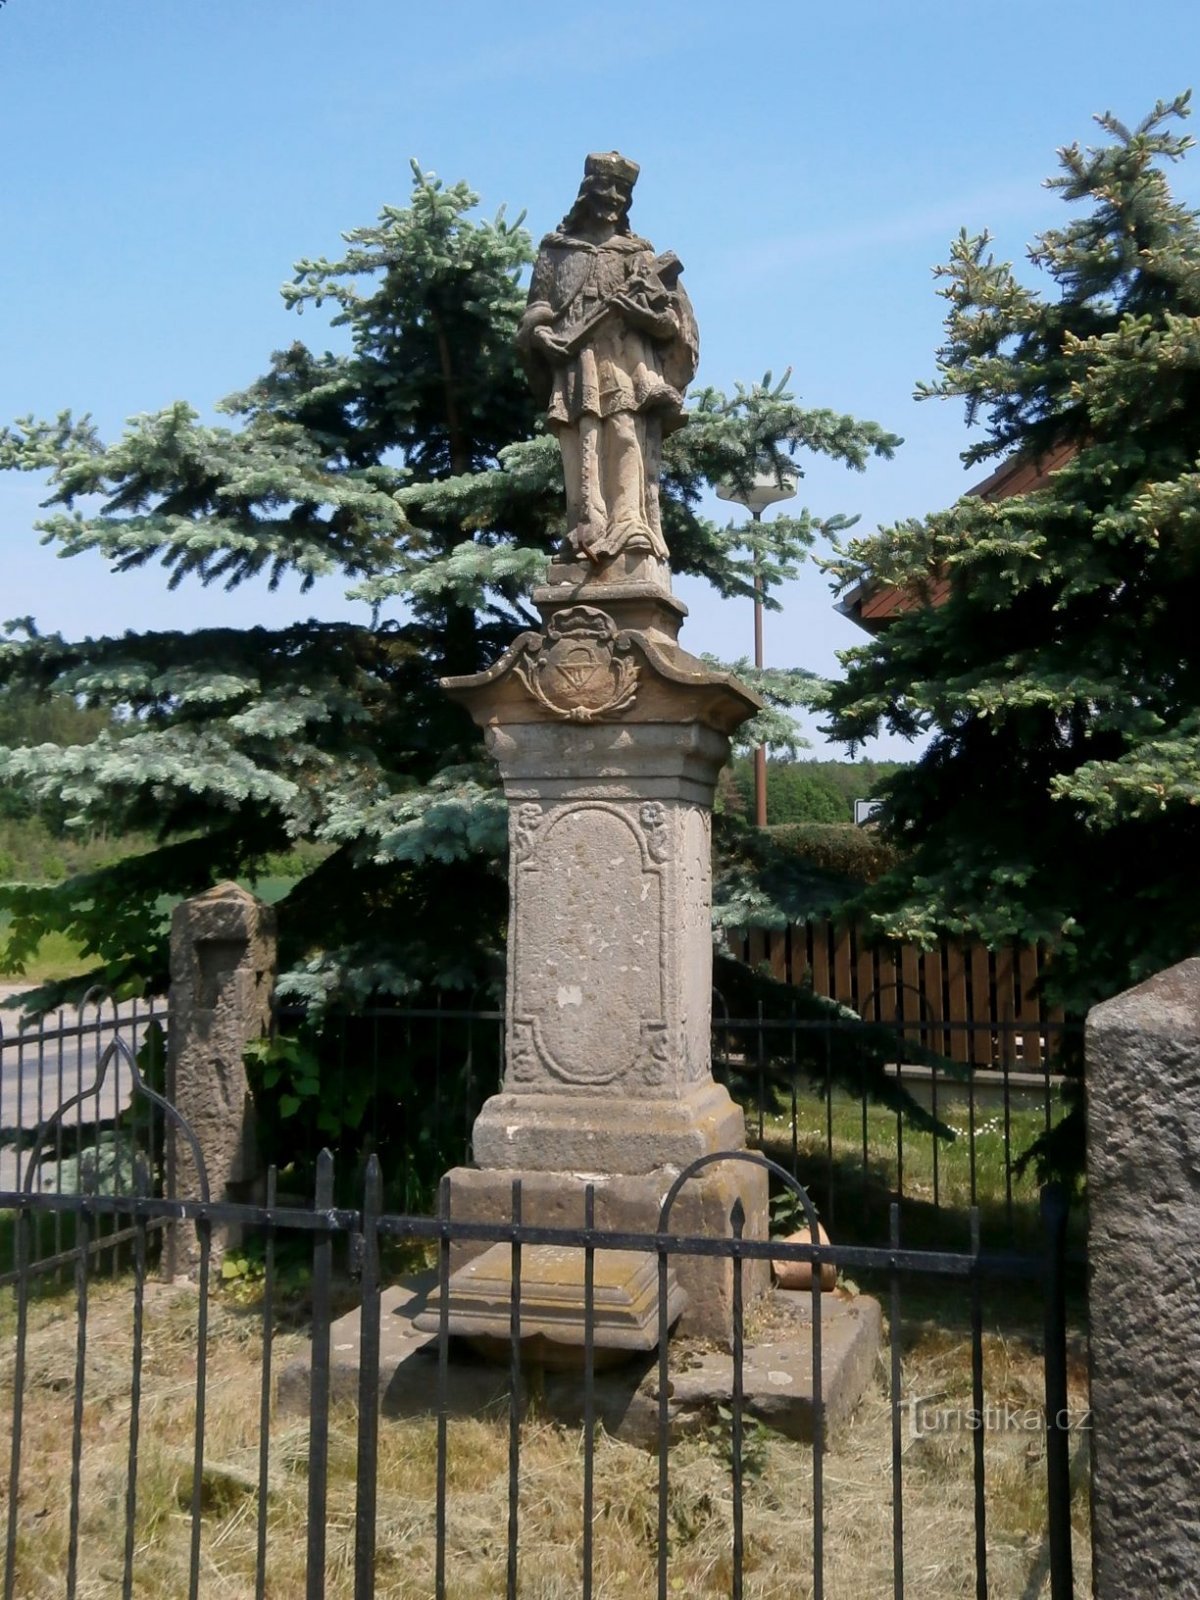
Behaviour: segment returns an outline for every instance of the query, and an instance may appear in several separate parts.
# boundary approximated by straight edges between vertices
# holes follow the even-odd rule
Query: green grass
[[[902,1240],[907,1244],[965,1246],[972,1187],[971,1143],[965,1135],[945,1144],[904,1127],[899,1149],[894,1113],[866,1107],[867,1163],[863,1166],[863,1107],[842,1093],[830,1103],[807,1093],[799,1099],[795,1167],[817,1197],[834,1243],[883,1242],[903,1154]],[[137,1529],[139,1595],[182,1594],[186,1584],[197,1306],[194,1287],[151,1284],[147,1294]],[[202,1558],[220,1593],[247,1594],[253,1583],[261,1348],[257,1315],[262,1280],[218,1284],[210,1307],[208,1428],[203,1487]],[[24,1442],[16,1551],[19,1592],[34,1600],[59,1594],[66,1546],[76,1322],[69,1268],[61,1288],[50,1281],[31,1299]],[[79,1542],[85,1567],[110,1587],[119,1580],[123,1526],[113,1497],[124,1481],[130,1400],[131,1290],[126,1261],[108,1253],[90,1287]],[[825,1464],[826,1596],[833,1600],[891,1592],[891,1410],[886,1349],[854,1416],[834,1437]],[[905,1559],[910,1588],[930,1600],[951,1600],[973,1591],[972,1435],[952,1431],[904,1439]],[[811,1450],[751,1423],[752,1466],[745,1485],[746,1595],[771,1600],[808,1592],[813,1492]],[[459,1600],[480,1600],[503,1591],[508,1435],[503,1416],[452,1417],[449,1426],[449,1592]],[[521,1593],[546,1596],[578,1593],[581,1456],[580,1431],[544,1421],[533,1406],[521,1428]],[[430,1418],[386,1418],[380,1430],[377,1474],[380,1596],[417,1599],[431,1592],[435,1521],[436,1426]],[[1046,1600],[1044,1434],[985,1432],[990,1593],[998,1600]],[[703,1597],[729,1594],[730,1503],[727,1434],[718,1418],[711,1428],[672,1447],[670,1474],[671,1592]],[[654,1456],[599,1434],[596,1449],[596,1595],[613,1600],[654,1592]],[[900,1344],[902,1400],[933,1396],[945,1408],[971,1405],[971,1311],[965,1281],[904,1274],[898,1323],[887,1330]],[[1041,1294],[1038,1283],[987,1279],[981,1290],[985,1400],[989,1407],[1034,1414],[1043,1399]],[[304,1589],[308,1421],[277,1404],[270,1416],[269,1593],[294,1594]],[[1037,1239],[1037,1190],[1031,1175],[1008,1185],[1003,1125],[988,1114],[976,1117],[974,1187],[986,1238],[1012,1223],[1019,1243]],[[352,1582],[357,1417],[340,1404],[332,1416],[329,1494],[329,1595],[349,1599]],[[307,1354],[308,1239],[291,1262],[273,1345],[275,1370]],[[1078,1286],[1069,1299],[1069,1407],[1086,1409],[1085,1306]],[[1082,1573],[1088,1560],[1087,1434],[1073,1445],[1075,1561]],[[0,1290],[0,1412],[11,1394],[16,1301]],[[791,1119],[778,1114],[765,1118],[763,1148],[791,1167]],[[1043,1128],[1044,1112],[1024,1109],[1011,1116],[1011,1148],[1017,1153]],[[889,1312],[888,1275],[854,1274]],[[950,1125],[967,1129],[966,1103],[947,1098],[938,1109]],[[833,1133],[833,1204],[825,1192],[827,1118]],[[11,1238],[0,1218],[0,1266],[8,1266]]]
[[[25,972],[16,974],[0,974],[0,981],[7,983],[27,983],[31,988],[36,984],[70,977],[82,969],[84,964],[79,945],[66,934],[54,933],[42,940],[35,955],[26,963]],[[0,913],[0,940],[6,936],[10,920],[6,913]]]
[[[796,1176],[810,1192],[835,1240],[875,1244],[888,1240],[890,1205],[900,1191],[901,1242],[916,1248],[963,1248],[968,1244],[970,1205],[979,1206],[981,1236],[986,1245],[1039,1249],[1042,1242],[1038,1182],[1031,1168],[1019,1177],[1008,1169],[1004,1111],[976,1108],[972,1141],[969,1104],[964,1096],[948,1089],[939,1095],[938,1114],[957,1134],[950,1142],[902,1124],[898,1133],[896,1113],[835,1090],[830,1103],[808,1092],[798,1096],[796,1149],[793,1153],[790,1109],[764,1117],[762,1149]],[[1046,1127],[1045,1107],[1018,1107],[1015,1096],[1008,1123],[1007,1149],[1014,1163]],[[1069,1243],[1081,1243],[1084,1223],[1077,1207],[1071,1218]],[[758,1144],[758,1112],[747,1113],[748,1134]],[[1050,1108],[1055,1121],[1063,1109],[1056,1096]]]
[[[0,882],[53,883],[78,873],[108,866],[127,856],[142,853],[153,846],[152,837],[140,834],[114,835],[102,832],[84,835],[68,831],[55,832],[37,817],[17,818],[0,816]]]
[[[0,974],[0,982],[26,983],[31,987],[41,983],[68,978],[87,968],[88,964],[77,941],[64,933],[55,932],[47,936],[27,963],[23,973],[10,975]],[[283,899],[298,881],[297,877],[276,874],[245,882],[246,886],[270,905]],[[4,941],[11,923],[11,915],[0,909],[0,945]],[[159,909],[166,915],[178,901],[165,897],[159,903]]]

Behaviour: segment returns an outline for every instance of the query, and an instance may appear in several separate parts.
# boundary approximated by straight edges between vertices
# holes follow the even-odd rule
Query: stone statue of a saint
[[[683,424],[683,393],[697,366],[698,336],[690,301],[678,281],[682,263],[672,253],[656,256],[650,243],[630,232],[628,217],[639,166],[615,152],[588,155],[577,200],[557,230],[543,238],[517,343],[561,450],[566,486],[569,543],[575,555],[599,566],[625,550],[667,560],[659,513],[658,485],[663,437]]]

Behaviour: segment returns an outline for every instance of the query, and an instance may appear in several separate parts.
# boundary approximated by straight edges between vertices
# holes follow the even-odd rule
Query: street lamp
[[[715,487],[718,498],[739,504],[749,511],[756,525],[761,522],[762,513],[769,505],[795,497],[796,491],[796,478],[786,473],[772,473],[757,473],[745,489],[726,484]],[[767,776],[765,747],[759,745],[754,751],[755,822],[758,827],[765,827],[767,820]],[[756,668],[763,668],[763,592],[758,551],[754,552],[754,659]]]

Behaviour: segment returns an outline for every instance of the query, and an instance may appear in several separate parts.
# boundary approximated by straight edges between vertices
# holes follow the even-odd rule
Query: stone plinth
[[[1196,1507],[1200,1460],[1196,1397],[1200,1387],[1200,959],[1192,959],[1091,1010],[1087,1025],[1089,1232],[1094,1589],[1097,1600],[1194,1594],[1200,1569],[1200,1520]]]
[[[590,1181],[594,1195],[594,1225],[599,1230],[650,1235],[657,1230],[662,1204],[678,1170],[669,1165],[644,1174],[595,1174],[566,1170],[516,1172],[460,1168],[450,1171],[450,1216],[454,1222],[499,1223],[512,1220],[512,1179],[522,1179],[521,1220],[541,1226],[577,1229],[585,1225],[585,1188]],[[714,1163],[684,1185],[673,1204],[667,1227],[675,1236],[730,1237],[732,1208],[740,1200],[745,1214],[744,1237],[768,1237],[768,1186],[765,1168],[743,1160]],[[733,1265],[730,1259],[674,1253],[669,1258],[670,1269],[684,1297],[679,1331],[719,1342],[728,1340],[732,1320]],[[767,1290],[770,1282],[769,1261],[743,1261],[743,1286],[747,1305]],[[483,1243],[451,1242],[451,1269],[457,1271],[489,1247]]]
[[[213,1200],[239,1199],[258,1174],[252,1102],[243,1062],[246,1044],[268,1032],[276,958],[274,911],[238,885],[227,881],[176,906],[172,918],[170,948],[170,1024],[168,1032],[168,1096],[196,1138]],[[168,1193],[191,1199],[199,1195],[198,1175],[188,1142],[167,1122]],[[192,1270],[199,1259],[194,1229],[181,1227],[174,1230],[175,1259],[170,1270]],[[213,1258],[219,1261],[223,1237],[213,1233]]]
[[[485,728],[489,750],[498,763],[510,805],[510,910],[507,992],[507,1073],[503,1092],[485,1106],[475,1127],[474,1156],[485,1167],[641,1174],[744,1143],[740,1115],[711,1075],[711,803],[717,775],[729,752],[729,734],[758,703],[728,675],[711,672],[662,635],[619,627],[620,611],[634,600],[609,598],[614,615],[589,604],[548,610],[546,633],[524,635],[491,672],[445,684]],[[663,596],[643,584],[640,606],[662,605]]]
[[[597,1179],[597,1226],[651,1234],[662,1199],[678,1171],[704,1156],[745,1147],[743,1115],[711,1073],[711,807],[717,776],[729,753],[729,736],[760,704],[734,677],[710,670],[676,642],[684,607],[631,555],[594,578],[561,560],[537,595],[545,627],[523,635],[491,671],[443,684],[482,726],[510,805],[510,911],[506,1002],[507,1068],[503,1090],[484,1105],[474,1127],[473,1154],[482,1171],[450,1175],[454,1216],[507,1217],[513,1176],[524,1178],[524,1220],[581,1227],[584,1182]],[[731,1163],[689,1184],[670,1223],[672,1233],[729,1233],[731,1206],[741,1200],[749,1236],[766,1234],[766,1180],[761,1168]],[[682,1325],[715,1338],[728,1337],[730,1263],[700,1257],[672,1262],[687,1299]],[[766,1264],[747,1271],[750,1295],[766,1287]]]
[[[521,1251],[520,1337],[525,1358],[552,1368],[578,1369],[584,1360],[585,1330],[578,1311],[586,1296],[584,1251],[561,1246],[527,1246]],[[630,1354],[655,1350],[659,1342],[658,1269],[656,1256],[632,1252],[597,1250],[593,1260],[593,1321],[595,1344],[605,1365]],[[512,1247],[495,1243],[453,1273],[449,1286],[447,1321],[449,1333],[464,1338],[482,1354],[503,1359],[510,1351],[512,1303]],[[667,1273],[667,1329],[677,1322],[686,1300],[673,1273]],[[414,1324],[420,1331],[437,1332],[441,1300],[436,1290]]]
[[[811,1440],[818,1431],[827,1442],[849,1419],[871,1377],[881,1344],[881,1313],[877,1300],[834,1293],[821,1298],[822,1379],[820,1408],[813,1406],[811,1296],[774,1291],[760,1302],[758,1325],[748,1329],[744,1355],[743,1388],[746,1412],[793,1439]],[[421,1327],[436,1285],[436,1273],[426,1273],[390,1286],[381,1295],[379,1406],[385,1416],[434,1416],[439,1405],[437,1337]],[[670,1344],[668,1428],[670,1439],[716,1423],[732,1398],[732,1360],[709,1343],[680,1337]],[[602,1368],[598,1351],[594,1390],[595,1418],[610,1436],[651,1449],[657,1446],[659,1423],[657,1354],[636,1356],[621,1366]],[[506,1420],[510,1386],[507,1366],[481,1358],[453,1339],[446,1398],[448,1416]],[[579,1371],[548,1367],[533,1374],[521,1397],[522,1411],[535,1393],[538,1415],[577,1428],[584,1421],[584,1396]],[[361,1312],[357,1309],[336,1321],[331,1331],[330,1387],[333,1399],[354,1403],[359,1397]],[[277,1399],[282,1410],[307,1416],[312,1379],[308,1354],[288,1363],[279,1373]]]

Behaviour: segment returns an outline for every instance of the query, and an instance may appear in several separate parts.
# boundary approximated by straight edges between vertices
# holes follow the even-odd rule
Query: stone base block
[[[647,1174],[671,1165],[680,1170],[706,1154],[743,1148],[745,1141],[744,1115],[724,1087],[709,1079],[676,1098],[650,1098],[522,1091],[498,1093],[486,1102],[473,1127],[473,1154],[480,1167],[526,1171]]]
[[[670,1167],[646,1174],[585,1178],[574,1172],[503,1171],[457,1168],[449,1172],[451,1220],[498,1223],[511,1221],[513,1179],[521,1179],[521,1215],[523,1223],[546,1227],[583,1228],[586,1182],[594,1184],[595,1226],[600,1230],[650,1234],[656,1232],[662,1202],[678,1174]],[[731,1160],[714,1164],[686,1183],[673,1204],[668,1231],[677,1236],[731,1237],[731,1210],[739,1200],[745,1213],[744,1237],[768,1238],[768,1186],[766,1169],[753,1163]],[[669,1263],[686,1300],[678,1332],[729,1344],[732,1327],[733,1262],[727,1258],[675,1253]],[[767,1260],[743,1262],[743,1296],[747,1310],[769,1288],[770,1270]],[[451,1244],[451,1269],[454,1273],[489,1247],[483,1242],[459,1242]]]
[[[768,1295],[748,1321],[743,1372],[745,1411],[790,1438],[809,1441],[818,1433],[827,1441],[849,1418],[869,1382],[881,1343],[882,1318],[878,1302],[867,1296],[847,1297],[841,1290],[821,1297],[822,1362],[820,1407],[813,1406],[811,1296],[775,1290]],[[437,1282],[431,1271],[389,1287],[382,1295],[379,1395],[382,1414],[394,1417],[434,1416],[438,1405],[437,1340],[414,1326]],[[668,1428],[672,1438],[714,1423],[732,1395],[731,1355],[713,1350],[707,1342],[680,1338],[670,1345]],[[610,1436],[653,1449],[659,1437],[658,1356],[648,1352],[615,1369],[597,1371],[594,1388],[595,1416]],[[493,1414],[502,1422],[509,1405],[509,1372],[452,1339],[446,1406],[451,1418]],[[521,1407],[535,1401],[538,1414],[568,1426],[581,1426],[585,1412],[580,1372],[544,1370],[534,1365],[526,1371]],[[332,1325],[330,1391],[335,1400],[354,1403],[359,1387],[360,1314],[356,1309]],[[276,1400],[282,1409],[304,1415],[309,1405],[310,1367],[306,1356],[290,1363],[279,1372]]]
[[[524,1246],[520,1262],[520,1342],[524,1359],[551,1367],[578,1369],[584,1361],[586,1296],[584,1252],[557,1246]],[[659,1347],[659,1290],[657,1257],[641,1253],[597,1250],[593,1259],[592,1326],[596,1365],[609,1365]],[[447,1329],[493,1360],[510,1359],[513,1288],[511,1245],[495,1243],[452,1275],[448,1287]],[[674,1326],[686,1302],[673,1271],[667,1271],[667,1327]],[[414,1322],[420,1331],[438,1332],[441,1294],[435,1290],[425,1311]]]

